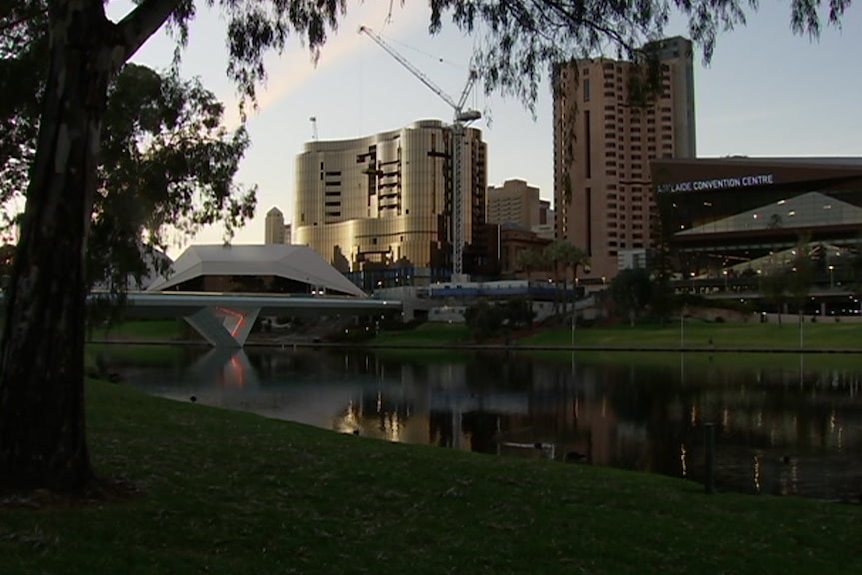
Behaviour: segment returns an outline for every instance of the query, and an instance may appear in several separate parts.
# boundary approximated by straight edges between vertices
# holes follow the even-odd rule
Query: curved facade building
[[[452,153],[452,132],[450,126],[437,120],[424,120],[404,128],[350,140],[308,142],[296,161],[295,243],[309,245],[335,267],[359,285],[368,286],[405,284],[420,285],[449,278],[451,273]],[[463,178],[466,250],[465,271],[469,272],[470,246],[476,244],[485,220],[486,168],[486,147],[479,129],[467,128],[465,134]]]

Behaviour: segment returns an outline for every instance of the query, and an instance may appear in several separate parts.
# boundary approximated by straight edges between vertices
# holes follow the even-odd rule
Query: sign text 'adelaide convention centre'
[[[658,193],[664,193],[706,191],[755,186],[774,184],[774,174],[761,174],[748,176],[698,180],[668,184],[663,184],[658,186]]]

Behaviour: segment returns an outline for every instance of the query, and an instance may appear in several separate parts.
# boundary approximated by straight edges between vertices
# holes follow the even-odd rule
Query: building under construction
[[[357,139],[307,142],[296,160],[296,198],[293,225],[295,243],[309,245],[335,267],[365,289],[403,285],[425,285],[438,281],[449,281],[452,274],[452,233],[454,189],[452,164],[454,152],[451,126],[437,120],[423,120],[406,127]],[[463,263],[465,273],[480,276],[496,270],[496,237],[486,225],[487,149],[480,130],[465,127],[462,151],[462,179],[465,245]]]

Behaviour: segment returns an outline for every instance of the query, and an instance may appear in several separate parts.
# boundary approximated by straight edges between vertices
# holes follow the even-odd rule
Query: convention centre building
[[[862,158],[772,158],[727,157],[711,159],[656,159],[651,164],[658,219],[654,229],[673,258],[678,279],[728,285],[737,278],[759,276],[792,265],[799,250],[804,250],[815,264],[815,284],[832,289],[855,281],[855,262],[862,246]]]

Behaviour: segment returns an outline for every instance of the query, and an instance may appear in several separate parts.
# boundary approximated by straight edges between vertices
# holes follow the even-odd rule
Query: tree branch
[[[182,0],[145,0],[122,19],[118,24],[118,29],[122,43],[123,51],[122,55],[123,61],[115,64],[120,66],[135,54],[140,47],[163,25],[180,4]]]
[[[588,18],[586,12],[575,14],[572,10],[570,6],[554,0],[548,0],[547,3],[552,11],[557,12],[560,17],[574,25],[576,29],[585,26],[605,35],[621,46],[626,50],[631,52],[635,50],[635,46],[631,45],[624,36],[615,29],[598,21],[592,20]]]

